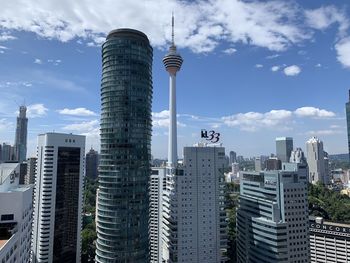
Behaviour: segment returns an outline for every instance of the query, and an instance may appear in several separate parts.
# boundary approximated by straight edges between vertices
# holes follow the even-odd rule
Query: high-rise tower
[[[152,121],[151,116],[152,88],[152,68],[153,50],[146,35],[139,31],[131,29],[117,29],[109,33],[102,47],[101,115],[101,151],[99,167],[99,185],[97,197],[97,223],[96,262],[104,263],[117,262],[128,262],[141,263],[149,261],[148,217],[149,209],[149,201],[148,186],[150,174]]]
[[[166,69],[169,74],[170,78],[169,89],[169,107],[170,123],[169,128],[168,151],[168,160],[167,167],[176,167],[177,163],[177,129],[176,106],[176,73],[180,70],[183,60],[180,54],[178,54],[174,41],[174,18],[172,15],[172,42],[167,55],[163,58],[163,62]]]
[[[37,169],[35,181],[33,223],[32,240],[31,263],[54,263],[63,262],[72,263],[81,262],[81,232],[82,218],[84,161],[85,151],[85,136],[69,134],[53,133],[47,133],[38,135],[37,160]]]
[[[18,162],[22,162],[26,160],[27,144],[27,131],[28,119],[26,116],[27,107],[23,105],[19,107],[19,115],[17,118],[16,132],[15,143],[15,148],[16,154],[15,152],[15,157]]]

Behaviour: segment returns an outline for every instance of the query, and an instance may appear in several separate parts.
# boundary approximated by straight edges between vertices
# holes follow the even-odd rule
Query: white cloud
[[[290,65],[292,66],[289,66],[285,68],[284,69],[284,74],[288,76],[294,76],[298,75],[301,71],[301,68],[299,66],[295,65]]]
[[[153,127],[158,128],[165,128],[169,127],[170,121],[169,116],[169,112],[168,110],[164,110],[160,112],[152,112],[152,119]],[[181,122],[177,121],[177,126],[180,127],[186,127],[186,124],[185,124]],[[177,117],[178,117],[182,116],[178,114]],[[186,113],[185,115],[187,116]]]
[[[48,110],[44,105],[45,104],[37,103],[39,104],[34,104],[27,106],[27,116],[30,118],[42,117],[46,115]]]
[[[3,32],[1,33],[0,34],[0,41],[4,41],[13,40],[17,38],[13,36],[8,32]]]
[[[229,48],[224,50],[223,49],[223,53],[230,55],[235,54],[233,53],[237,52],[237,49],[233,48]]]
[[[85,0],[78,1],[73,4],[59,1],[33,0],[29,1],[13,0],[9,3],[3,3],[0,18],[0,27],[6,30],[21,30],[33,32],[43,37],[51,39],[57,39],[64,42],[72,40],[77,37],[84,39],[86,43],[97,45],[101,44],[107,32],[115,28],[126,27],[135,28],[145,32],[150,38],[153,45],[157,47],[163,47],[170,38],[170,16],[172,11],[176,13],[175,34],[176,43],[181,47],[187,47],[196,52],[209,52],[216,48],[220,41],[224,39],[230,44],[240,42],[273,50],[283,50],[294,44],[297,44],[311,37],[310,33],[300,26],[301,8],[295,3],[287,1],[270,1],[266,2],[258,1],[223,0],[211,1],[185,1],[167,0],[159,1],[155,0],[143,1],[106,1],[100,2]],[[116,17],[115,10],[123,10]]]
[[[279,70],[280,68],[281,67],[276,65],[271,67],[271,71],[275,72]]]
[[[152,112],[152,117],[155,118],[168,118],[169,116],[169,112],[168,110],[164,110],[160,112]]]
[[[294,112],[296,116],[301,117],[305,117],[322,118],[326,118],[335,117],[336,115],[334,112],[325,110],[326,109],[320,109],[315,107],[305,106],[307,107],[302,107],[295,110]]]
[[[314,66],[319,68],[322,67],[322,64],[319,63]]]
[[[343,39],[336,44],[335,47],[337,54],[337,58],[340,63],[345,67],[349,68],[350,66],[350,37]]]
[[[311,27],[320,30],[324,30],[334,23],[338,23],[339,28],[338,28],[340,36],[345,36],[346,32],[349,27],[349,21],[345,12],[336,8],[335,6],[322,6],[322,7],[312,10],[306,10],[305,13],[306,19],[306,23]]]
[[[344,133],[344,131],[338,130],[328,129],[330,130],[320,130],[310,131],[306,132],[307,135],[312,136],[320,136],[331,135],[340,134]]]
[[[35,58],[34,63],[37,64],[43,64],[42,60],[38,58]]]
[[[287,124],[291,121],[292,116],[292,112],[287,110],[272,110],[265,113],[254,112],[240,113],[234,115],[222,117],[222,121],[229,127],[238,127],[242,130],[254,132],[261,128],[275,128],[284,130],[289,128]]]
[[[99,127],[99,121],[97,120],[93,120],[85,122],[71,124],[67,125],[62,128],[63,130],[75,132],[80,133],[86,133],[94,131],[95,129]]]
[[[272,54],[274,55],[270,55],[265,58],[267,59],[272,59],[276,58],[280,56],[279,54]]]
[[[262,68],[264,66],[261,64],[256,64],[255,67],[258,68]]]
[[[64,115],[81,116],[94,116],[98,115],[94,112],[85,108],[79,107],[81,108],[70,109],[66,108],[59,110],[57,110],[57,112]]]
[[[3,46],[0,45],[0,49],[6,49],[4,50],[9,49],[7,47]]]

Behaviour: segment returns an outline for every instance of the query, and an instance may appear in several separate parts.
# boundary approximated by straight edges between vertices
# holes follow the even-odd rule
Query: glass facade
[[[151,116],[152,88],[152,66],[153,50],[146,35],[138,31],[130,29],[119,29],[111,32],[102,47],[101,117],[101,152],[99,168],[99,188],[97,198],[97,228],[96,261],[101,263],[130,262],[149,262],[148,247],[148,214],[149,210],[148,185],[150,173],[152,121]]]
[[[350,98],[349,99],[349,102],[346,103],[346,111],[347,123],[347,127],[348,141],[348,145],[349,161],[350,159]],[[350,91],[349,92],[349,97],[350,97]]]
[[[69,147],[58,147],[57,164],[56,198],[55,207],[54,243],[53,258],[53,262],[69,262],[73,263],[76,261],[77,245],[78,212],[79,214],[79,192],[80,168],[80,148]]]

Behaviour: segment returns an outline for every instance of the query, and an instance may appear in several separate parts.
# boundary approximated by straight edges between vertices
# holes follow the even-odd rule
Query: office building
[[[152,118],[151,117],[152,87],[152,68],[153,50],[146,35],[139,31],[131,29],[118,29],[110,32],[102,46],[101,116],[101,147],[99,169],[99,188],[97,199],[96,229],[97,233],[96,250],[96,261],[101,263],[110,262],[149,262],[149,239],[148,235],[149,203],[148,185],[150,176]]]
[[[225,151],[223,147],[216,145],[210,146],[203,144],[199,144],[194,147],[184,147],[184,159],[182,167],[177,167],[175,171],[176,175],[171,178],[167,177],[165,194],[164,192],[163,225],[162,243],[163,249],[162,254],[163,262],[192,262],[211,263],[224,262],[227,260],[225,254],[227,247],[227,232],[226,213],[224,207],[224,186],[225,188],[223,169],[225,166]]]
[[[47,133],[38,135],[37,160],[37,172],[35,180],[34,207],[34,217],[32,243],[31,262],[37,263],[48,262],[46,263],[65,262],[80,262],[81,256],[81,240],[83,183],[85,146],[85,136],[69,134],[53,133]]]
[[[35,182],[36,167],[37,159],[36,157],[31,157],[27,159],[27,171],[24,180],[24,184],[34,184]]]
[[[265,162],[265,167],[267,171],[274,170],[280,170],[282,166],[281,160],[280,160],[276,157],[269,157]]]
[[[309,182],[313,184],[320,182],[323,184],[327,182],[327,180],[325,174],[325,163],[323,146],[323,142],[318,139],[317,137],[313,137],[306,142],[307,161],[309,168]]]
[[[230,164],[237,162],[237,155],[235,151],[231,151],[229,152]]]
[[[325,150],[324,152],[324,166],[325,170],[324,179],[324,184],[326,184],[326,185],[330,184],[330,177],[329,160],[328,154]]]
[[[6,263],[21,262],[25,263],[29,262],[30,256],[30,240],[32,228],[32,221],[33,203],[32,198],[33,190],[33,186],[21,185],[19,183],[20,165],[17,163],[2,163],[0,166],[0,263]]]
[[[322,217],[310,217],[309,224],[309,235],[310,249],[311,263],[348,263],[350,258],[350,225],[348,224],[325,221]]]
[[[309,262],[308,235],[308,213],[307,190],[307,169],[305,164],[297,164],[283,163],[285,170],[276,171],[254,172],[242,172],[242,177],[240,181],[240,191],[239,206],[237,212],[237,262],[242,263],[250,262],[269,263],[285,263]]]
[[[150,244],[150,263],[157,263],[161,262],[162,254],[161,256],[162,249],[162,245],[161,232],[162,228],[163,192],[166,187],[166,177],[165,179],[166,167],[152,167],[150,179],[149,189],[150,197],[149,228]]]
[[[294,163],[305,163],[303,164],[307,163],[304,153],[301,148],[296,148],[296,150],[294,150],[291,152],[291,156],[289,162]]]
[[[85,176],[88,178],[92,179],[96,179],[98,175],[98,168],[99,156],[98,152],[91,148],[89,152],[86,154],[85,165]]]
[[[28,119],[26,116],[27,107],[23,105],[19,107],[19,115],[17,118],[16,132],[15,139],[15,158],[18,162],[22,162],[26,160],[27,148],[27,131]]]
[[[289,137],[279,137],[277,138],[276,139],[276,155],[279,160],[281,160],[281,162],[289,162],[292,150],[293,150],[293,138]]]
[[[347,124],[347,128],[348,142],[348,146],[349,160],[350,162],[350,89],[349,91],[349,101],[345,104]]]

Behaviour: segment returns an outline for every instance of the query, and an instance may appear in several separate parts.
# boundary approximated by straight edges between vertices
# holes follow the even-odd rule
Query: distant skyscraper
[[[224,201],[224,192],[225,184],[224,180],[225,154],[225,148],[218,146],[207,146],[204,144],[199,144],[194,147],[184,147],[184,158],[183,167],[176,168],[176,174],[171,181],[167,181],[167,186],[163,196],[164,197],[162,247],[163,247],[162,254],[163,262],[173,263],[174,262],[194,262],[209,263],[226,262],[225,254],[227,247],[227,230],[226,215]]]
[[[248,172],[244,172],[240,181],[240,190],[239,207],[237,211],[237,263],[256,262],[287,263],[308,262],[309,258],[308,235],[308,213],[307,190],[307,173],[305,164],[293,164],[285,163],[286,170],[282,171]]]
[[[346,110],[347,126],[348,142],[348,147],[349,159],[350,161],[350,89],[349,91],[349,100],[346,104]]]
[[[34,217],[32,241],[32,252],[31,259],[33,263],[49,262],[69,262],[73,263],[80,262],[81,240],[83,181],[83,176],[85,149],[85,137],[78,135],[54,133],[46,133],[38,136],[37,158],[38,156],[37,172],[35,183],[34,208]]]
[[[100,263],[121,262],[149,262],[149,240],[148,235],[149,201],[148,187],[150,175],[152,119],[151,114],[152,90],[152,68],[153,50],[146,35],[139,31],[131,29],[117,29],[109,33],[102,47],[101,115],[101,154],[99,166],[99,185],[97,199],[96,229],[97,233],[96,250],[96,261]]]
[[[96,179],[98,175],[98,164],[99,156],[98,152],[91,148],[89,152],[86,155],[85,165],[86,171],[85,176],[92,179]]]
[[[230,151],[229,155],[230,161],[230,165],[233,165],[231,164],[237,162],[237,156],[235,151]]]
[[[307,161],[309,169],[309,182],[313,184],[320,182],[324,184],[325,182],[325,162],[324,157],[323,142],[318,139],[319,138],[313,137],[306,142]]]
[[[25,176],[24,183],[25,184],[34,184],[35,182],[36,166],[37,162],[37,158],[36,157],[32,157],[27,159],[27,172]]]
[[[293,150],[293,138],[289,137],[279,137],[277,138],[276,139],[276,154],[278,159],[282,161],[280,162],[289,162],[292,150]]]
[[[291,153],[290,161],[288,162],[295,163],[306,163],[306,159],[304,153],[301,148],[296,148],[296,150],[293,150]]]
[[[6,263],[19,262],[28,263],[30,258],[30,239],[32,227],[32,221],[33,203],[32,199],[33,191],[33,186],[29,186],[19,185],[20,164],[16,163],[2,163],[0,166],[0,263]]]
[[[26,114],[27,108],[24,106],[20,106],[19,111],[19,115],[17,118],[16,132],[15,143],[15,148],[16,154],[15,152],[16,159],[20,162],[22,162],[26,160],[27,148],[27,133],[28,117],[27,119]]]

